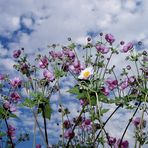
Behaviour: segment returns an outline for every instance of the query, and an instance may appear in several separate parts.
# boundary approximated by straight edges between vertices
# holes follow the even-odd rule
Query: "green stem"
[[[44,125],[45,137],[47,145],[48,145],[48,138],[47,127],[45,114],[45,110],[43,109],[46,107],[42,108],[43,117],[44,121]]]
[[[81,116],[85,109],[85,106],[84,106],[81,111],[77,119],[75,124],[72,129],[72,131],[73,133],[75,129],[79,122],[81,118]],[[73,138],[69,138],[69,139],[66,145],[66,148],[69,148],[69,145],[72,139]]]
[[[140,101],[136,109],[128,123],[122,135],[119,145],[120,148],[122,143],[122,142],[126,132],[129,126],[133,119],[139,108],[141,104],[141,103]]]
[[[122,105],[122,104],[118,105],[117,107],[107,119],[104,123],[102,127],[104,128],[107,123],[114,114]],[[97,135],[94,141],[94,146],[95,144],[95,143],[100,135],[101,131],[97,134]]]

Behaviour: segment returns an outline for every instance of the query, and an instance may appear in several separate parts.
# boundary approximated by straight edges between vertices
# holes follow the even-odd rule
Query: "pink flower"
[[[22,83],[23,82],[19,79],[21,78],[15,77],[14,79],[10,80],[10,85],[11,83],[12,87],[17,88],[15,87],[20,87]]]
[[[49,63],[47,57],[43,57],[42,60],[41,58],[39,64],[40,68],[45,69],[43,68],[47,68]]]
[[[20,100],[20,96],[17,92],[13,92],[10,96],[11,96],[12,101],[17,102]]]
[[[121,90],[123,90],[129,86],[129,85],[128,81],[123,81],[120,85]]]
[[[7,101],[6,100],[3,104],[3,107],[6,109],[10,109],[10,103]]]
[[[84,67],[80,62],[80,60],[79,62],[76,58],[73,63],[70,65],[69,66],[69,70],[74,73],[77,74],[79,74],[81,71],[82,69],[83,71]]]
[[[21,50],[14,50],[13,53],[13,57],[15,58],[19,58],[19,57],[21,54]]]
[[[91,124],[91,120],[90,119],[86,119],[82,122],[87,126]]]
[[[55,52],[57,51],[50,51],[49,53],[54,60],[57,58],[62,59],[63,55],[63,53],[59,51]]]
[[[1,74],[0,75],[0,80],[4,80],[5,78],[5,76]]]
[[[117,84],[118,86],[118,81],[117,80],[113,80],[110,78],[109,77],[106,81],[106,82],[108,85],[109,90],[114,90],[112,89],[116,88]]]
[[[55,78],[53,72],[45,70],[43,73],[43,76],[49,81],[53,81]]]
[[[111,45],[115,40],[114,36],[110,34],[106,34],[105,37],[106,41],[110,43]]]
[[[36,144],[36,148],[41,148],[41,145],[40,144]]]
[[[15,112],[16,111],[16,107],[8,101],[6,101],[3,103],[3,107],[7,110],[11,112]]]
[[[125,52],[127,52],[131,49],[133,48],[133,44],[130,42],[128,43],[124,46],[123,47],[121,50],[121,52],[127,53]]]
[[[109,47],[108,49],[105,45],[101,44],[97,44],[96,46],[97,52],[102,52],[100,53],[105,54],[109,52]]]
[[[75,58],[75,54],[72,50],[68,49],[63,49],[63,54],[71,59],[74,59]]]
[[[80,103],[82,106],[84,105],[87,105],[88,103],[88,101],[84,99],[82,99],[81,98]]]
[[[141,120],[141,118],[140,117],[136,117],[136,118],[132,120],[132,122],[135,126],[136,127],[140,124]]]
[[[120,144],[120,148],[128,148],[129,146],[129,142],[126,140],[121,142],[121,146],[120,143],[121,139],[118,139],[117,144],[115,147],[116,148],[118,148]]]
[[[65,120],[63,124],[64,128],[68,129],[69,128],[72,126],[69,120]]]
[[[16,131],[15,127],[11,126],[13,125],[8,125],[7,135],[13,139],[15,139],[15,129]]]
[[[109,91],[108,88],[104,87],[101,88],[102,93],[106,96],[109,95]]]
[[[108,136],[108,144],[112,146],[115,145],[116,141],[116,139],[117,138]]]
[[[65,131],[67,132],[64,133],[64,138],[68,139],[72,139],[75,135],[75,133],[71,130],[73,129],[69,129]]]
[[[135,82],[135,78],[136,77],[132,76],[128,78],[128,83],[134,83]]]

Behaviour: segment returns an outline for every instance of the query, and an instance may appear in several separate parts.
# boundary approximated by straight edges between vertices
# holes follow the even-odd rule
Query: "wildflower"
[[[43,76],[49,81],[53,81],[55,78],[53,72],[45,70],[43,73]]]
[[[17,102],[20,100],[20,95],[16,92],[12,92],[14,93],[11,93],[11,96],[10,94],[12,101]]]
[[[136,118],[132,120],[132,122],[136,128],[140,123],[141,121],[141,118],[140,117],[136,117]]]
[[[64,128],[68,129],[69,128],[72,126],[69,120],[65,120],[63,123]]]
[[[13,57],[15,58],[19,58],[19,57],[21,54],[21,50],[14,50],[13,53]]]
[[[50,51],[49,53],[54,60],[57,58],[60,59],[62,59],[63,55],[63,53],[59,51],[55,52],[57,51]]]
[[[112,146],[115,145],[116,141],[116,139],[117,138],[108,136],[108,144]]]
[[[80,99],[80,104],[83,106],[88,104],[88,101],[84,99]]]
[[[8,125],[7,135],[13,139],[15,139],[15,132],[16,128],[11,125]]]
[[[111,44],[115,41],[114,36],[110,34],[106,34],[105,37],[106,41],[110,43]]]
[[[41,148],[41,145],[40,144],[36,144],[36,148]]]
[[[81,71],[82,70],[84,69],[84,66],[80,63],[81,62],[75,59],[73,63],[70,65],[69,66],[69,70],[74,73],[77,74],[79,74]]]
[[[109,95],[109,89],[105,87],[103,87],[102,86],[101,91],[105,96]]]
[[[108,49],[105,45],[101,44],[97,44],[96,46],[97,52],[102,52],[100,53],[105,54],[109,52],[109,47]]]
[[[94,71],[92,67],[89,67],[85,68],[85,69],[81,71],[80,75],[78,77],[79,79],[83,79],[86,80],[92,75]]]
[[[128,43],[124,46],[123,47],[121,50],[121,52],[127,53],[125,52],[127,52],[131,49],[133,48],[133,44],[130,42]]]
[[[109,77],[106,81],[106,82],[108,85],[109,90],[113,90],[115,87],[116,89],[116,87],[118,83],[118,81],[117,80],[113,80],[110,78]]]
[[[122,141],[120,140],[122,139],[118,139],[117,143],[117,147],[115,148],[118,148],[119,146],[119,144],[120,146],[120,148],[128,148],[129,146],[129,142],[127,140],[123,141],[121,142]],[[121,144],[121,146],[120,143],[120,142],[122,143]]]
[[[0,80],[4,80],[5,78],[5,76],[1,74],[0,75]]]
[[[43,57],[42,60],[41,58],[39,64],[40,68],[44,69],[45,67],[46,69],[49,63],[47,57]]]
[[[21,78],[15,77],[14,79],[10,80],[10,85],[11,83],[12,87],[17,88],[15,87],[20,87],[22,83],[23,82],[19,79]]]
[[[69,58],[70,59],[74,59],[75,57],[75,53],[69,49],[68,48],[64,48],[63,50],[63,54]]]
[[[75,135],[75,133],[71,130],[73,129],[69,129],[65,131],[67,132],[64,133],[64,138],[68,139],[72,139]]]
[[[29,66],[25,63],[24,63],[20,65],[20,69],[23,74],[28,74],[29,70]]]
[[[126,81],[123,81],[120,85],[120,89],[123,90],[129,86],[128,81],[124,80]]]
[[[15,112],[16,111],[16,107],[8,101],[6,101],[3,103],[3,107],[7,110],[11,112]]]

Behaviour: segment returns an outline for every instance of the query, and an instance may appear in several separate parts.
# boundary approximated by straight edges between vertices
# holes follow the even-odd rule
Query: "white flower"
[[[94,72],[93,67],[89,67],[85,68],[85,69],[81,71],[80,75],[77,77],[80,79],[85,79],[85,80],[89,78]]]

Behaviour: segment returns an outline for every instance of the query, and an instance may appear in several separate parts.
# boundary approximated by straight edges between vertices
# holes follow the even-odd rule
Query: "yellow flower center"
[[[90,76],[90,72],[89,71],[85,71],[83,74],[83,77],[86,78]]]

